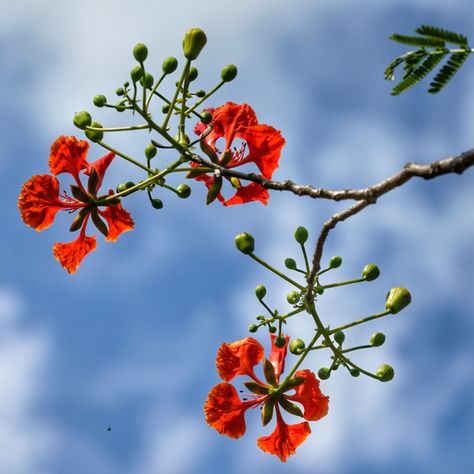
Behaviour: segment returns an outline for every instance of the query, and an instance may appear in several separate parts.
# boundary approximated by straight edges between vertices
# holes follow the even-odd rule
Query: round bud
[[[340,267],[342,263],[342,257],[338,256],[335,256],[331,258],[329,262],[329,267],[333,269],[336,268]]]
[[[125,92],[123,88],[117,88],[116,91],[116,95],[119,96],[123,96]]]
[[[384,333],[378,332],[376,333],[375,333],[371,336],[370,341],[371,344],[376,347],[380,346],[384,344],[386,338]]]
[[[296,291],[292,291],[287,294],[287,300],[289,304],[297,304],[300,298],[300,293]]]
[[[320,295],[322,295],[324,293],[324,289],[323,287],[319,287],[319,286],[315,288],[316,293]]]
[[[250,234],[245,232],[238,234],[235,238],[235,244],[238,250],[245,254],[249,254],[253,253],[255,245],[254,237]]]
[[[189,77],[188,75],[189,82],[191,82],[195,80],[198,76],[198,72],[197,68],[193,67],[191,67],[189,71]]]
[[[291,258],[287,258],[284,263],[285,263],[286,268],[293,270],[295,270],[297,267],[296,262],[295,260]]]
[[[195,91],[195,95],[200,98],[204,97],[206,95],[206,91],[202,89]]]
[[[130,84],[128,83],[130,82],[126,81],[124,83],[124,88],[128,88]]]
[[[266,287],[262,284],[261,284],[257,286],[255,290],[255,294],[258,299],[261,300],[265,297],[266,293]]]
[[[126,110],[126,108],[125,101],[121,101],[117,103],[116,102],[115,106],[114,106],[117,111],[118,112],[122,112]]]
[[[335,335],[333,336],[336,343],[337,343],[340,345],[344,342],[345,338],[345,334],[341,331],[339,331],[333,334]]]
[[[279,348],[283,348],[286,344],[286,338],[281,336],[277,336],[274,340],[274,345]]]
[[[159,199],[152,199],[151,202],[153,208],[158,209],[162,209],[163,207],[163,202]]]
[[[221,77],[223,82],[229,82],[233,80],[237,75],[238,71],[236,66],[232,64],[229,64],[222,69],[221,73]]]
[[[98,107],[102,107],[106,104],[107,100],[105,96],[101,94],[99,95],[94,96],[93,101],[94,105]]]
[[[157,153],[157,149],[156,146],[151,143],[146,146],[144,151],[145,155],[148,159],[152,159],[156,154]]]
[[[196,59],[207,42],[207,38],[203,30],[199,28],[192,28],[186,32],[185,36],[183,40],[183,49],[184,55],[187,59],[192,60]]]
[[[255,324],[250,324],[248,328],[248,331],[252,333],[253,333],[257,332],[258,328],[259,327]]]
[[[129,181],[125,183],[126,189],[129,189],[133,187],[134,185],[135,187],[135,183],[131,181]]]
[[[207,124],[211,122],[213,118],[212,114],[208,111],[206,111],[201,114],[201,121],[203,124]]]
[[[139,66],[137,66],[132,69],[130,74],[131,78],[134,83],[138,81],[142,78],[143,74],[143,69]]]
[[[301,244],[303,244],[307,241],[308,237],[308,232],[306,228],[301,226],[295,230],[294,236],[297,242]]]
[[[396,314],[410,304],[411,300],[411,294],[407,289],[398,287],[391,289],[387,295],[385,306],[387,310],[389,310],[391,314]]]
[[[138,43],[134,46],[133,51],[133,55],[136,60],[141,63],[143,63],[146,59],[148,54],[148,50],[146,46],[142,43]]]
[[[319,368],[318,375],[321,380],[325,380],[329,378],[330,376],[330,370],[331,369],[324,367],[320,369]]]
[[[146,71],[145,76],[143,81],[143,76],[139,81],[141,85],[148,89],[150,89],[153,87],[154,81],[154,77],[149,73],[147,72]]]
[[[91,125],[92,121],[91,115],[86,111],[80,111],[75,114],[73,118],[73,124],[77,127],[81,129],[85,129],[86,127]]]
[[[181,184],[176,188],[177,194],[178,192],[178,197],[184,199],[188,198],[191,194],[191,188],[186,184]]]
[[[299,355],[305,348],[305,343],[302,339],[298,338],[295,338],[290,342],[289,347],[290,352],[296,355]]]
[[[377,265],[373,264],[367,264],[363,269],[362,274],[362,278],[363,278],[367,281],[372,281],[378,278],[380,274],[380,271]]]
[[[178,64],[178,60],[174,57],[168,57],[163,61],[162,66],[162,70],[164,74],[170,74],[174,72],[177,68]]]
[[[392,380],[394,376],[394,370],[391,366],[387,364],[380,365],[376,372],[376,375],[380,381],[385,382]]]
[[[278,330],[277,329],[275,326],[270,326],[272,325],[268,326],[269,331],[270,333],[274,333]]]
[[[361,372],[357,369],[355,368],[351,368],[353,369],[349,369],[351,370],[349,371],[351,376],[355,377],[359,377],[360,373]]]
[[[104,134],[102,131],[86,130],[85,133],[86,137],[93,142],[100,142],[102,139]],[[93,121],[90,126],[97,128],[102,128],[102,126],[100,123]]]
[[[117,184],[116,191],[118,193],[120,193],[126,190],[127,188],[126,183],[122,183],[118,185]]]
[[[168,113],[170,109],[170,105],[168,104],[164,104],[162,107],[162,113],[166,114]]]

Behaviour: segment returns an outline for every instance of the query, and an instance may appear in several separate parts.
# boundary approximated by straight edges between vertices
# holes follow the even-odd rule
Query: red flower
[[[293,377],[280,383],[280,377],[283,372],[289,337],[286,337],[286,345],[280,349],[274,344],[275,336],[271,336],[272,345],[269,360],[264,359],[265,383],[254,373],[254,367],[262,361],[264,350],[259,342],[250,337],[229,344],[223,343],[217,353],[216,364],[219,375],[225,382],[217,384],[210,392],[204,406],[207,423],[219,432],[232,438],[240,438],[245,432],[245,413],[248,408],[262,407],[262,421],[265,426],[271,419],[274,411],[276,412],[276,427],[271,435],[258,438],[257,444],[263,451],[276,455],[284,462],[308,436],[311,430],[307,421],[291,425],[286,424],[281,414],[281,408],[308,421],[318,421],[327,414],[329,398],[320,392],[319,381],[309,369],[297,371]],[[243,383],[252,393],[248,395],[250,399],[241,400],[234,386],[228,382],[238,375],[248,375],[252,380]],[[292,402],[300,403],[303,407],[303,411]],[[287,393],[294,390],[293,394]]]
[[[213,117],[211,124],[213,127],[211,132],[203,139],[205,147],[210,147],[212,153],[220,153],[215,144],[219,138],[225,138],[225,147],[219,159],[215,154],[215,163],[228,168],[234,168],[249,163],[254,163],[260,171],[262,177],[270,179],[278,166],[281,150],[286,142],[279,131],[269,125],[259,124],[255,113],[249,105],[245,104],[240,105],[229,102],[218,108],[211,109]],[[213,198],[217,197],[225,206],[253,201],[259,201],[266,205],[269,198],[268,191],[260,184],[253,182],[243,187],[236,177],[229,180],[237,191],[231,198],[226,200],[220,193],[221,176],[201,174],[196,177],[198,181],[203,181],[210,190],[214,187],[218,188]],[[199,135],[208,127],[200,122],[195,128],[195,132]],[[244,143],[238,148],[231,146],[235,139],[239,139]],[[199,164],[191,164],[196,168]]]
[[[90,237],[85,234],[86,227],[90,217],[95,225],[105,236],[107,241],[115,241],[121,233],[133,229],[134,223],[128,212],[124,210],[119,202],[108,204],[104,210],[99,210],[98,202],[103,197],[97,197],[97,193],[102,183],[105,172],[115,155],[110,153],[92,163],[86,162],[86,157],[89,146],[87,142],[78,140],[74,137],[61,136],[52,144],[49,160],[49,165],[52,175],[45,174],[32,176],[23,186],[20,194],[18,203],[22,219],[28,225],[39,231],[46,229],[53,223],[56,213],[60,210],[71,212],[78,211],[70,230],[75,231],[80,229],[79,236],[74,241],[67,243],[55,243],[53,247],[53,255],[69,273],[74,273],[85,256],[96,248],[96,241],[95,236]],[[56,175],[69,172],[77,183],[71,186],[72,198],[64,192],[60,194],[58,181]],[[79,175],[82,170],[88,177],[87,191],[81,182]],[[107,225],[101,218],[105,219]]]

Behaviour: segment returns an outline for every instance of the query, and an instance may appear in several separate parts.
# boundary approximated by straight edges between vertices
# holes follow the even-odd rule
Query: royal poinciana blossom
[[[250,337],[229,344],[223,343],[217,353],[216,364],[219,375],[224,381],[212,388],[205,403],[204,409],[207,423],[220,433],[233,438],[240,438],[245,432],[246,428],[244,416],[248,408],[262,407],[262,421],[265,426],[276,414],[276,427],[271,435],[258,438],[257,443],[260,449],[266,452],[277,455],[283,463],[291,455],[295,453],[297,447],[304,441],[311,431],[308,421],[316,421],[327,415],[329,398],[321,393],[319,386],[320,382],[310,370],[299,370],[291,377],[279,382],[283,372],[289,337],[282,348],[275,346],[275,336],[271,335],[272,346],[269,359],[264,359],[263,370],[266,382],[262,381],[254,372],[254,367],[262,361],[264,349],[258,341]],[[234,386],[228,382],[240,375],[245,375],[253,379],[243,383],[251,393],[247,395],[248,399],[241,400]],[[284,420],[281,413],[282,409],[307,420],[303,422],[289,425]],[[303,410],[298,406],[294,402],[301,403]]]
[[[115,241],[121,233],[133,229],[134,223],[129,213],[123,209],[118,199],[106,204],[99,202],[106,197],[97,195],[107,169],[115,156],[112,152],[89,164],[86,160],[89,144],[74,137],[61,136],[52,144],[49,160],[49,167],[52,174],[33,175],[23,186],[18,203],[22,219],[28,225],[39,231],[46,229],[53,223],[56,213],[60,210],[77,213],[70,229],[72,231],[80,230],[79,235],[74,241],[67,243],[55,243],[53,247],[53,255],[69,273],[74,273],[85,256],[96,248],[96,241],[95,236],[86,236],[86,227],[90,217],[99,231],[103,233],[108,241]],[[64,192],[60,193],[59,183],[56,176],[62,173],[68,173],[72,175],[76,183],[71,185],[72,198]],[[83,185],[80,179],[81,171],[88,176],[87,190]],[[105,206],[104,210],[99,209],[99,205]]]
[[[271,179],[274,172],[278,166],[281,151],[286,142],[279,131],[269,125],[259,124],[254,111],[249,105],[245,104],[240,105],[228,102],[221,107],[214,109],[208,109],[212,114],[213,118],[211,123],[212,129],[201,141],[201,147],[215,163],[227,168],[234,168],[249,163],[254,163],[264,178]],[[228,180],[237,191],[232,197],[226,200],[220,192],[223,177],[214,174],[201,174],[194,178],[205,183],[209,190],[214,190],[215,195],[225,206],[255,201],[259,201],[266,204],[269,198],[269,193],[262,185],[253,182],[244,186],[235,178]],[[208,126],[200,122],[195,128],[195,133],[201,136]],[[218,149],[217,142],[221,137],[226,141],[222,151]],[[236,147],[236,141],[240,142]]]

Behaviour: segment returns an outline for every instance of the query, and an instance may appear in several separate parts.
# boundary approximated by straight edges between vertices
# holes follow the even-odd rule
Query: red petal
[[[85,206],[74,199],[69,202],[59,199],[59,184],[57,179],[50,175],[35,175],[25,182],[23,186],[18,200],[18,204],[23,221],[28,225],[39,231],[43,230],[50,226],[53,222],[56,214],[60,209],[72,209]]]
[[[216,365],[219,376],[225,381],[229,381],[239,375],[248,375],[253,378],[255,378],[253,367],[259,363],[262,359],[264,352],[263,346],[256,340],[250,337],[229,344],[223,343],[218,350],[216,360]]]
[[[277,455],[283,463],[287,458],[295,453],[296,449],[307,437],[311,431],[308,421],[297,424],[290,425],[286,424],[279,413],[277,411],[277,424],[274,431],[271,435],[258,438],[257,443],[259,448],[268,453]]]
[[[276,376],[278,382],[280,376],[284,370],[285,359],[287,354],[288,340],[289,342],[289,336],[284,336],[282,333],[282,337],[285,337],[286,343],[284,347],[282,348],[277,347],[274,343],[276,336],[272,334],[271,337],[271,350],[269,360],[273,364],[275,371]]]
[[[97,192],[102,184],[103,178],[108,167],[116,155],[112,151],[106,155],[96,160],[92,163],[88,164],[84,174],[90,175],[91,169],[95,168],[98,174],[99,178],[98,184],[97,184],[95,192]]]
[[[226,206],[245,203],[255,201],[259,201],[266,205],[269,198],[269,194],[267,190],[262,186],[257,183],[253,182],[248,185],[239,188],[234,196],[227,200],[224,204]]]
[[[52,144],[49,159],[49,166],[53,175],[57,175],[64,172],[69,173],[75,177],[78,180],[79,173],[82,169],[86,168],[88,164],[86,160],[86,156],[90,145],[86,141],[82,141],[73,136],[61,136]]]
[[[225,383],[220,383],[212,388],[205,403],[204,408],[206,418],[206,422],[220,433],[228,436],[232,438],[239,438],[244,434],[246,429],[244,415],[246,409],[256,403],[245,403],[240,400],[236,390],[231,384]]]
[[[56,243],[53,247],[53,253],[55,257],[66,270],[71,274],[75,273],[80,264],[85,256],[96,248],[96,241],[95,237],[87,237],[82,230],[79,236],[75,241],[67,243]]]
[[[129,213],[119,204],[109,206],[105,209],[98,212],[107,220],[108,226],[108,234],[106,238],[107,241],[116,241],[121,233],[128,231],[133,230],[134,226],[134,222]]]
[[[316,421],[325,416],[328,412],[329,397],[323,395],[320,389],[320,382],[309,369],[297,371],[295,375],[297,377],[304,377],[305,381],[295,389],[297,394],[289,396],[285,395],[287,399],[301,403],[304,408],[304,418],[309,421]]]

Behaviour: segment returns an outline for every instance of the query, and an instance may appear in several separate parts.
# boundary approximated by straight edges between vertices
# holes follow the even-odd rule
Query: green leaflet
[[[443,29],[427,25],[423,25],[414,30],[421,35],[427,36],[443,40],[460,46],[467,46],[468,42],[467,38],[463,35]]]

